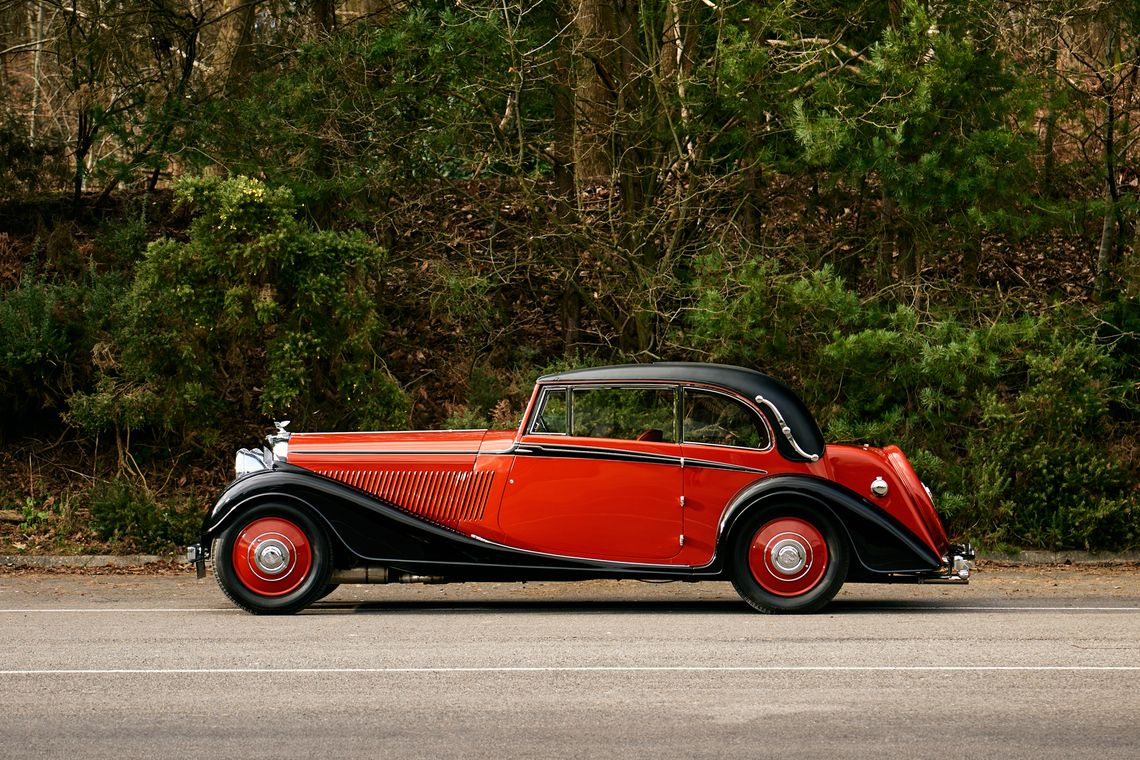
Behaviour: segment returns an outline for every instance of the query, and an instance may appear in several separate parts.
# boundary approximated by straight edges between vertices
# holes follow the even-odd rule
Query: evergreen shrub
[[[117,479],[102,483],[90,492],[91,527],[100,539],[140,552],[161,552],[180,548],[196,540],[201,526],[202,514],[200,507],[191,503],[164,506],[157,504],[150,494],[126,481]]]
[[[179,433],[186,442],[210,448],[238,422],[291,418],[305,427],[389,427],[404,424],[409,409],[406,395],[385,368],[382,352],[383,320],[380,295],[385,267],[385,253],[357,232],[318,231],[297,219],[297,205],[288,189],[271,189],[255,179],[203,177],[180,181],[175,201],[194,212],[186,240],[162,239],[150,244],[136,268],[132,284],[114,306],[113,326],[94,390],[71,396],[71,420],[91,432],[140,428]]]
[[[1134,423],[1119,411],[1133,408],[1127,391],[1137,383],[1126,364],[1114,359],[1087,316],[1058,308],[1041,316],[970,320],[947,305],[920,310],[879,297],[859,299],[831,269],[789,275],[762,261],[733,262],[711,255],[700,268],[684,339],[685,348],[709,359],[752,366],[790,381],[816,413],[829,441],[902,446],[932,489],[952,533],[991,545],[1065,549],[1123,549],[1140,545],[1137,466],[1124,443],[1135,437]]]

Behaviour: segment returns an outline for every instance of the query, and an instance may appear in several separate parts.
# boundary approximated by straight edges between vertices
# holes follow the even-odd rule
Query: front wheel
[[[769,613],[808,613],[821,609],[836,595],[846,578],[848,566],[848,548],[834,521],[820,512],[804,508],[787,508],[765,511],[746,518],[731,543],[730,567],[733,585],[742,598],[755,609]]]
[[[325,531],[306,511],[288,504],[261,505],[243,515],[221,534],[215,542],[212,554],[215,577],[225,594],[238,606],[253,614],[289,614],[299,611],[320,598],[328,587],[332,564],[330,544]]]

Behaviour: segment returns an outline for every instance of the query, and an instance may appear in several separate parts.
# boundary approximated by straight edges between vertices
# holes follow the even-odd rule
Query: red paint
[[[378,459],[389,462],[424,463],[424,455],[430,455],[432,463],[464,464],[469,467],[474,461],[486,434],[483,430],[470,431],[430,431],[335,433],[294,433],[289,440],[289,462],[312,469],[325,464],[352,466],[356,463],[369,463]]]
[[[524,437],[523,444],[557,446],[570,444],[581,447],[581,451],[549,456],[515,456],[498,514],[497,539],[519,548],[559,555],[638,562],[662,562],[675,556],[681,551],[682,511],[680,501],[682,486],[679,445],[673,444],[546,435]],[[673,456],[676,465],[589,458],[617,451]]]
[[[927,537],[932,541],[932,545],[941,553],[948,547],[948,539],[943,526],[934,508],[932,500],[915,471],[901,450],[896,446],[887,446],[883,451],[902,483],[905,492],[925,527]]]
[[[896,446],[883,449],[832,444],[827,447],[826,458],[832,478],[890,514],[933,551],[942,556],[948,545],[946,535],[922,484],[902,453]],[[871,484],[879,476],[889,484],[886,497],[877,497],[870,492]],[[901,468],[909,477],[900,475]],[[929,512],[929,517],[922,514],[924,510]],[[931,522],[937,529],[932,530]]]
[[[816,527],[808,521],[793,517],[784,517],[766,523],[757,530],[751,539],[748,556],[750,570],[754,578],[764,590],[777,596],[790,597],[806,593],[818,585],[826,572],[829,561],[829,555],[825,539]],[[773,555],[779,553],[781,546],[786,551],[796,553],[803,557],[803,565],[793,570],[782,569]]]
[[[790,463],[774,449],[758,451],[743,448],[687,443],[682,445],[682,453],[685,459],[683,472],[685,504],[684,515],[685,549],[677,559],[680,564],[698,566],[706,564],[713,558],[716,548],[721,519],[726,507],[742,490],[769,475],[793,473],[825,475],[825,470],[822,464]],[[702,463],[711,461],[752,469],[747,472],[712,468]]]
[[[304,581],[312,565],[312,551],[307,535],[291,521],[279,518],[267,517],[255,520],[244,527],[235,541],[232,552],[232,564],[239,581],[250,590],[261,595],[270,597],[281,596],[294,590]],[[267,542],[279,542],[288,549],[289,558],[279,573],[268,573],[257,566],[254,557]]]

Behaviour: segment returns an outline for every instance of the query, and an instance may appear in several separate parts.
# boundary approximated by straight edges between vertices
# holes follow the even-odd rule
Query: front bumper
[[[189,562],[194,564],[196,569],[196,577],[199,579],[204,578],[206,574],[206,560],[208,556],[208,550],[204,548],[201,544],[194,544],[187,547],[187,558]]]

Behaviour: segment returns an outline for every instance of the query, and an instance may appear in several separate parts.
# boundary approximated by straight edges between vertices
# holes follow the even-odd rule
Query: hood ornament
[[[282,421],[275,421],[274,425],[276,429],[276,433],[268,435],[267,439],[271,446],[281,442],[285,442],[289,440],[291,433],[285,428],[290,424],[290,420],[284,420]]]

